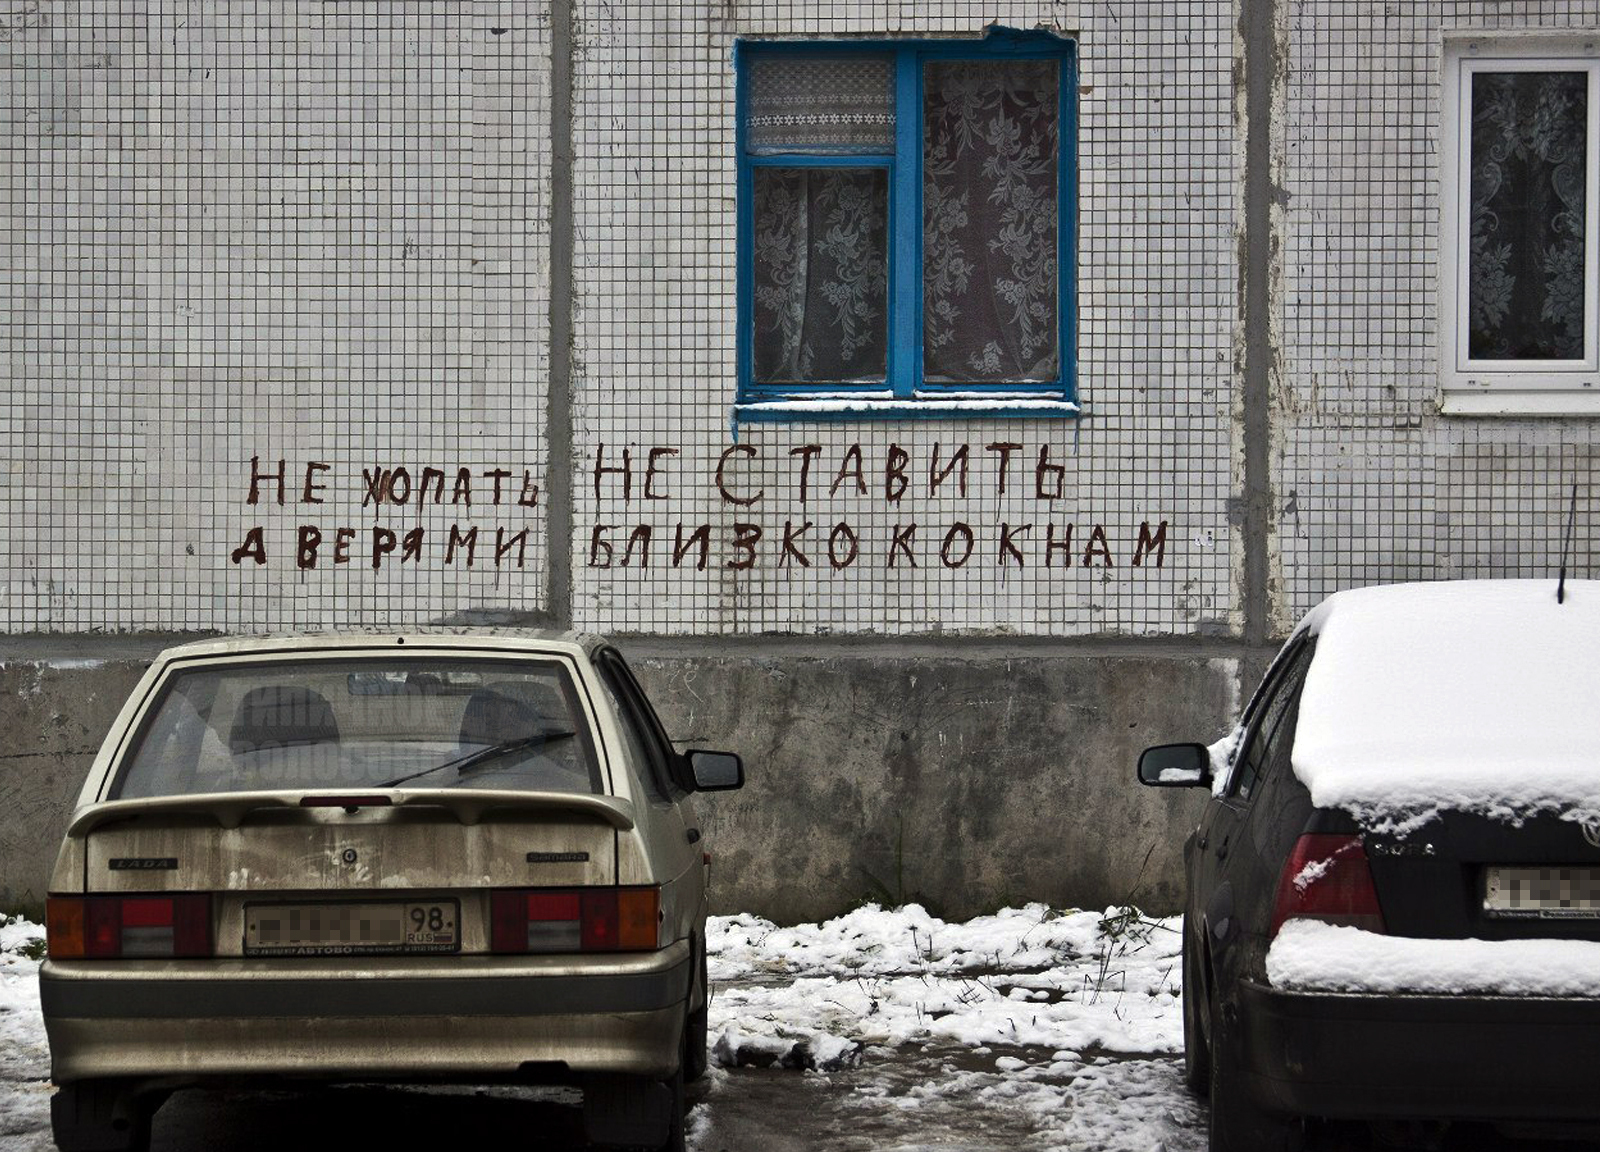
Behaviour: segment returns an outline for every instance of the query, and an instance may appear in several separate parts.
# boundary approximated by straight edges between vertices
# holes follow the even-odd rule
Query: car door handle
[[[1208,846],[1208,837],[1202,834],[1197,840],[1197,847],[1203,850]]]
[[[1215,854],[1218,860],[1226,859],[1228,852],[1230,837],[1225,837],[1216,850]]]

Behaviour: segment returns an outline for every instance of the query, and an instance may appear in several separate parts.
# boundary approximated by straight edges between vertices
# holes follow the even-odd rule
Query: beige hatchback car
[[[598,1144],[683,1148],[683,1084],[706,1070],[705,933],[709,860],[689,794],[741,787],[743,764],[730,752],[676,751],[630,670],[615,649],[594,636],[518,633],[323,636],[205,642],[165,651],[133,692],[90,771],[51,879],[41,996],[52,1056],[54,1137],[61,1150],[135,1149],[148,1140],[151,1116],[169,1092],[187,1086],[315,1080],[559,1083],[582,1088],[586,1134]]]

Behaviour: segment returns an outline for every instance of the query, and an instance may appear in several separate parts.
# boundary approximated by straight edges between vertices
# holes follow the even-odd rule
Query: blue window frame
[[[1076,62],[1074,42],[1049,34],[993,29],[983,40],[806,42],[742,40],[736,44],[738,183],[738,420],[853,419],[916,416],[1076,416],[1074,337]]]

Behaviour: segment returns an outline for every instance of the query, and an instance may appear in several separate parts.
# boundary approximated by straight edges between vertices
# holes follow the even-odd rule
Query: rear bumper
[[[1600,1096],[1594,1092],[1594,1069],[1600,1062],[1600,1000],[1469,996],[1420,996],[1289,993],[1247,981],[1241,984],[1240,1030],[1246,1090],[1260,1106],[1274,1112],[1334,1118],[1415,1118],[1465,1120],[1600,1120]]]
[[[341,962],[233,960],[101,962],[46,962],[40,973],[41,1001],[52,1054],[52,1076],[59,1082],[100,1077],[211,1077],[284,1075],[318,1077],[515,1079],[528,1064],[563,1066],[573,1072],[610,1072],[665,1077],[678,1065],[692,966],[687,941],[656,952],[602,957],[396,958],[384,964],[347,968]]]

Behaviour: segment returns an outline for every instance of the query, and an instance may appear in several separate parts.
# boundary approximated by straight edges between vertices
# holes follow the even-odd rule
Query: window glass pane
[[[753,171],[754,369],[756,382],[845,382],[885,380],[887,358],[887,248],[888,180],[886,169],[756,167]]]
[[[753,58],[748,68],[746,146],[751,152],[847,150],[891,153],[894,142],[894,85],[892,60],[886,57],[802,57],[785,55]]]
[[[153,717],[134,739],[111,799],[256,790],[378,787],[553,790],[589,793],[603,790],[588,726],[566,669],[555,661],[451,659],[398,655],[344,660],[286,660],[180,671],[167,679]]]
[[[1059,63],[1047,60],[962,61],[929,62],[924,71],[924,378],[931,382],[1053,382],[1059,378],[1058,317],[1058,249]]]
[[[1291,706],[1297,701],[1308,670],[1312,651],[1310,645],[1305,645],[1295,656],[1275,688],[1273,697],[1263,706],[1262,716],[1252,735],[1250,744],[1241,757],[1236,775],[1232,783],[1232,793],[1247,801],[1279,750],[1278,733],[1283,727],[1283,721]]]
[[[1474,359],[1581,359],[1584,354],[1585,287],[1584,280],[1587,78],[1584,72],[1472,72],[1469,287],[1469,356]]]

